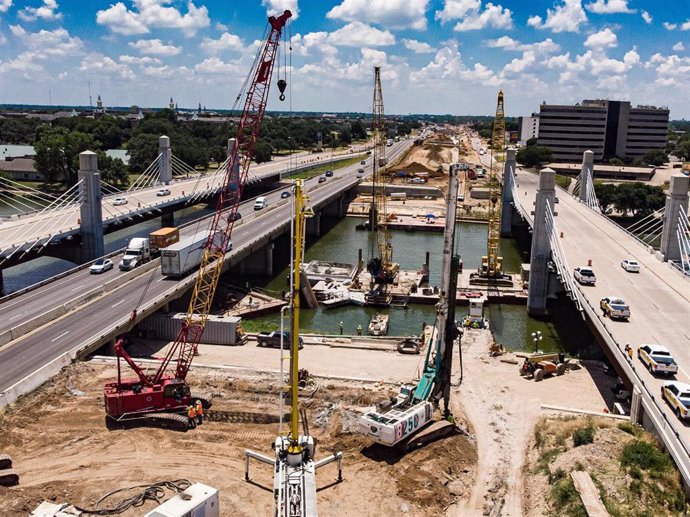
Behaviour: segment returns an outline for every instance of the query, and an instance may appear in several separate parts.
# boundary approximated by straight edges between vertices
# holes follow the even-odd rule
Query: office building
[[[615,157],[626,160],[640,158],[650,151],[665,148],[667,137],[669,109],[650,106],[642,106],[632,107],[629,101],[585,100],[580,104],[572,105],[554,105],[544,104],[540,106],[538,129],[538,145],[549,147],[552,151],[554,162],[577,162],[582,160],[582,153],[587,150],[593,151],[595,162],[605,162]]]

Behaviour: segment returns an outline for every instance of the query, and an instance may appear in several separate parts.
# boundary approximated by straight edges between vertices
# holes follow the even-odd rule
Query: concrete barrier
[[[8,330],[0,334],[0,348],[11,341],[13,339],[12,336],[11,330]]]
[[[69,352],[60,356],[36,371],[30,374],[0,394],[0,407],[3,407],[16,401],[20,396],[28,393],[36,389],[67,366],[72,362],[72,358]]]
[[[56,319],[65,314],[65,310],[64,306],[59,306],[45,312],[38,316],[11,329],[10,331],[11,335],[11,340],[14,340]]]

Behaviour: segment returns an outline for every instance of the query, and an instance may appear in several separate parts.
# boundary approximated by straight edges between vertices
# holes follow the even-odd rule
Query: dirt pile
[[[251,516],[272,514],[273,501],[270,493],[243,481],[245,447],[270,455],[270,446],[278,431],[278,382],[269,375],[208,372],[198,369],[192,371],[193,387],[215,394],[213,409],[231,416],[223,421],[206,422],[197,429],[183,432],[152,428],[136,428],[109,431],[105,428],[101,389],[104,381],[113,379],[115,372],[112,367],[86,363],[74,365],[32,394],[23,398],[0,414],[0,451],[11,454],[21,478],[20,486],[0,489],[0,515],[10,517],[26,515],[42,501],[65,502],[89,508],[107,491],[139,484],[183,478],[220,488],[223,515]],[[344,481],[338,485],[336,464],[321,468],[317,474],[319,513],[324,516],[381,515],[394,511],[410,516],[440,515],[452,499],[450,485],[455,492],[472,483],[470,472],[476,458],[472,445],[462,436],[453,437],[402,456],[389,449],[372,445],[356,433],[358,416],[363,408],[384,397],[387,390],[367,388],[355,383],[319,381],[306,391],[304,401],[310,423],[310,431],[317,440],[317,459],[339,450],[343,452]],[[250,473],[253,481],[264,487],[272,487],[272,470],[263,464],[252,463]],[[120,514],[125,517],[141,516],[155,506],[149,502],[146,506]]]

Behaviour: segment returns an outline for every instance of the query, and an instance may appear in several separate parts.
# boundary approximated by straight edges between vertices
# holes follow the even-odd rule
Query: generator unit
[[[167,501],[145,515],[145,517],[220,517],[219,504],[219,490],[205,485],[201,483],[196,483]]]

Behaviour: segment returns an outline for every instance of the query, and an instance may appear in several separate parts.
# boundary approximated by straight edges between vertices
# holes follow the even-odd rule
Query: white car
[[[600,307],[604,314],[608,316],[612,319],[618,319],[629,320],[631,312],[629,307],[622,298],[613,296],[608,296],[601,299],[600,303]]]
[[[116,197],[113,201],[113,205],[116,206],[124,205],[128,203],[127,198],[125,197]]]
[[[99,274],[104,272],[113,268],[113,263],[110,259],[98,258],[89,268],[89,272],[92,274]]]
[[[577,267],[574,271],[574,277],[576,281],[583,285],[590,285],[594,286],[596,282],[596,277],[591,267]]]
[[[676,415],[679,419],[686,419],[690,418],[690,385],[685,383],[671,381],[664,384],[661,388],[662,399],[665,399],[674,411]]]
[[[156,195],[159,197],[166,196],[170,195],[171,193],[170,189],[166,188],[163,188],[159,190]]]
[[[666,347],[656,344],[642,344],[638,349],[638,357],[642,363],[646,366],[651,374],[662,373],[668,375],[675,375],[678,370],[678,366],[670,352]]]
[[[640,265],[636,260],[630,259],[626,259],[621,262],[621,267],[628,272],[632,272],[639,273],[640,271]]]

